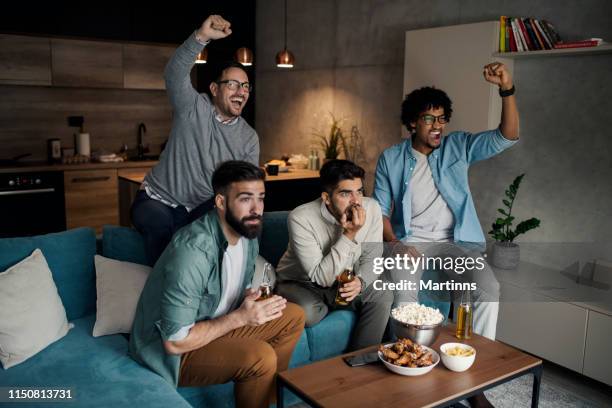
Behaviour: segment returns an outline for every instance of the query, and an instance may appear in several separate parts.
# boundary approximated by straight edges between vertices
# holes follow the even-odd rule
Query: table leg
[[[277,376],[276,387],[276,407],[279,408],[283,408],[284,406],[284,398],[283,393],[284,395],[283,385],[283,381],[278,377]]]
[[[532,405],[531,403],[532,408],[537,408],[539,404],[539,395],[541,382],[541,378],[543,369],[542,363],[533,369],[534,381],[533,379],[532,400]]]

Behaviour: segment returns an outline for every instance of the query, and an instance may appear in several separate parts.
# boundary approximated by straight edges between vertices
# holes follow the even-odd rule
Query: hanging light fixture
[[[284,29],[284,49],[276,55],[276,59],[277,67],[282,68],[293,68],[295,60],[293,55],[287,48],[287,0],[285,0],[284,3],[285,10]]]
[[[203,64],[207,63],[208,52],[206,47],[201,51],[203,52],[198,53],[195,63],[198,64]]]
[[[235,56],[236,61],[245,66],[252,66],[253,64],[253,53],[249,48],[245,47],[241,47],[236,51]]]

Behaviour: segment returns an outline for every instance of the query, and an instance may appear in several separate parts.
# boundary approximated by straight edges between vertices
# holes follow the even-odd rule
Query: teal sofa
[[[137,263],[145,263],[144,245],[141,236],[133,229],[106,225],[103,231],[102,240],[97,242],[93,229],[83,228],[36,237],[0,239],[0,272],[28,256],[36,248],[40,248],[47,260],[70,322],[75,326],[66,336],[23,363],[6,370],[0,369],[0,387],[71,387],[75,400],[69,404],[45,402],[44,407],[159,407],[233,407],[233,383],[202,387],[176,389],[156,374],[132,360],[127,354],[128,341],[125,335],[112,335],[95,338],[91,335],[95,319],[96,298],[94,256],[97,252],[105,257]],[[329,314],[322,322],[304,331],[293,353],[290,366],[295,367],[340,354],[346,349],[355,319],[354,314],[348,311],[336,311]],[[288,239],[286,221],[288,212],[271,212],[264,215],[264,227],[260,241],[260,254],[275,266],[286,248]],[[296,402],[296,397],[288,393],[286,403]],[[36,407],[39,403],[20,403],[24,407]],[[441,304],[442,311],[448,313],[448,305]]]

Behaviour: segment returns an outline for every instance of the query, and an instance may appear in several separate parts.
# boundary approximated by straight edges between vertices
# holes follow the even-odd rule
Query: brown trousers
[[[235,399],[237,407],[267,407],[274,396],[275,373],[287,369],[292,352],[302,333],[305,321],[304,312],[299,306],[288,302],[281,317],[259,326],[244,326],[232,331],[201,348],[184,354],[181,360],[179,386],[200,386],[225,383],[231,380],[235,382]]]

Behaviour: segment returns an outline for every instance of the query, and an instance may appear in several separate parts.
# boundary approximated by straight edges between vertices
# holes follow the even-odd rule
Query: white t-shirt
[[[241,237],[235,245],[228,245],[223,257],[222,266],[222,291],[219,304],[213,315],[214,318],[224,315],[233,310],[242,293],[242,287],[245,271],[245,264],[244,249],[247,244],[245,238]]]
[[[445,241],[453,240],[454,216],[444,199],[435,185],[426,155],[412,148],[412,152],[417,161],[410,181],[411,203],[412,208],[411,221],[412,236],[407,237],[407,241],[420,242]]]
[[[219,304],[213,315],[213,319],[231,312],[236,306],[241,296],[246,264],[245,263],[245,249],[248,244],[245,238],[241,237],[235,245],[228,245],[223,257],[222,266],[222,292]],[[169,341],[178,341],[187,337],[191,328],[196,324],[194,323],[183,327],[169,337]]]

